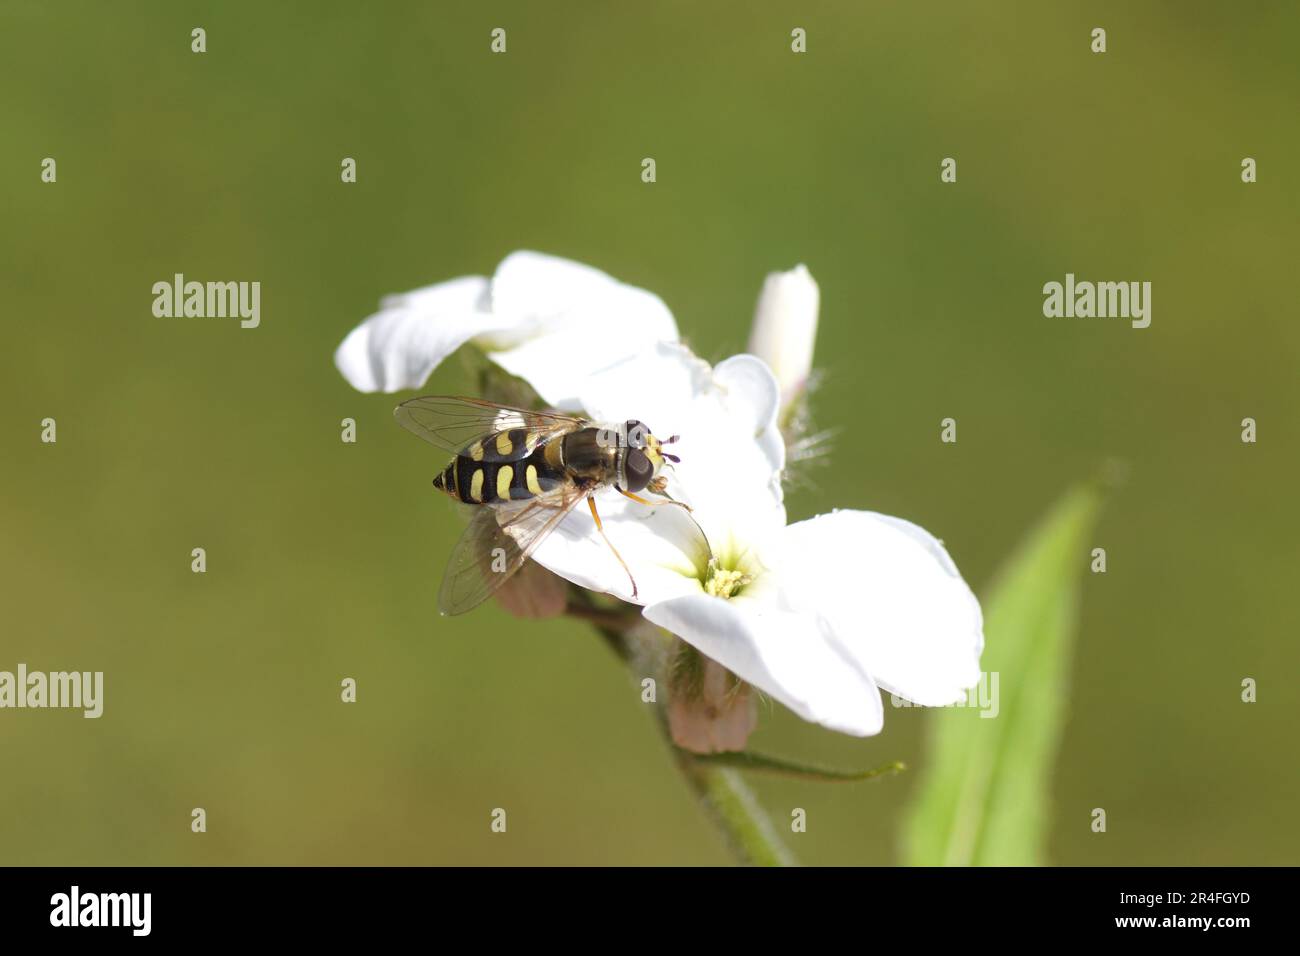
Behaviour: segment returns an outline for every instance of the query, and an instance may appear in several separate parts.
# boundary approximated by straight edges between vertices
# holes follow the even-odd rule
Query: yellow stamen
[[[716,558],[710,560],[703,585],[706,594],[729,599],[735,596],[747,585],[751,583],[753,579],[750,575],[738,570],[730,570],[721,568]]]

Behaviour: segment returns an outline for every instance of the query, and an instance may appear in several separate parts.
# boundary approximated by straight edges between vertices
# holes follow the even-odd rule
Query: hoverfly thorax
[[[566,437],[565,453],[568,466],[599,480],[613,482],[618,489],[630,492],[641,492],[658,476],[667,459],[679,460],[661,451],[662,442],[653,435],[645,424],[635,419],[616,425],[606,425],[582,430]]]

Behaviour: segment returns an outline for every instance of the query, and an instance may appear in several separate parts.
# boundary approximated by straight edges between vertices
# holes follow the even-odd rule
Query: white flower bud
[[[805,266],[800,264],[792,270],[768,275],[758,300],[748,351],[765,361],[772,369],[781,388],[782,406],[788,406],[805,388],[812,364],[819,309],[819,288]]]

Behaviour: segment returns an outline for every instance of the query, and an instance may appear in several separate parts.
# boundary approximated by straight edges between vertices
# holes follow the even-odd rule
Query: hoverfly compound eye
[[[627,443],[628,447],[635,449],[642,449],[646,447],[649,430],[645,424],[636,420],[629,420],[626,424]]]
[[[625,490],[635,493],[645,489],[654,476],[654,467],[649,458],[643,450],[631,447],[628,451],[624,465],[625,479]]]

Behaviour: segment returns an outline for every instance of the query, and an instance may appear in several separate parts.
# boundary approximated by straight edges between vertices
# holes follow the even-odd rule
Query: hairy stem
[[[761,866],[797,866],[794,856],[784,844],[770,818],[736,770],[729,767],[708,765],[672,743],[666,712],[662,703],[656,709],[658,726],[684,777],[701,802],[708,816],[720,830],[728,847],[741,864]],[[630,638],[623,630],[629,626],[626,620],[618,621],[606,611],[571,604],[567,613],[593,624],[611,648],[625,663],[632,665],[637,657]]]
[[[697,761],[687,752],[674,748],[679,768],[700,799],[708,815],[721,831],[728,846],[741,864],[757,866],[791,866],[797,863],[790,850],[784,845],[772,822],[738,772],[733,769],[707,766]]]

